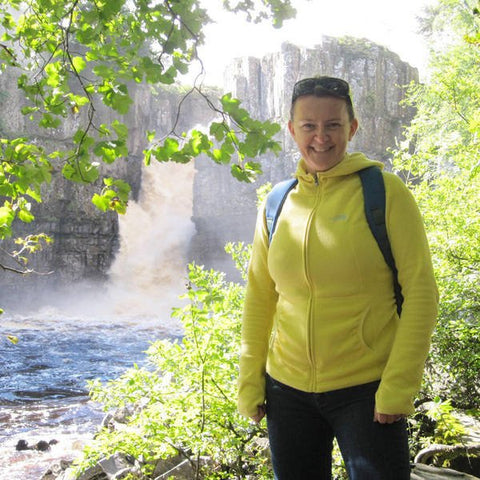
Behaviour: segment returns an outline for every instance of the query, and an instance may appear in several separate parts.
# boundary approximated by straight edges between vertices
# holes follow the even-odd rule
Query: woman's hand
[[[257,409],[257,414],[251,417],[251,418],[254,422],[258,424],[264,417],[266,412],[265,411],[265,407],[264,405],[260,405]]]
[[[375,407],[374,414],[374,422],[377,422],[381,424],[389,424],[400,421],[401,419],[405,417],[405,415],[403,414],[385,414],[377,412],[376,408]]]

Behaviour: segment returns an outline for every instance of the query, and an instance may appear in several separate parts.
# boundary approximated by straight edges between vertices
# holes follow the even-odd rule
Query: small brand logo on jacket
[[[344,213],[340,214],[339,214],[333,217],[331,217],[331,221],[334,222],[343,222],[348,220],[348,215]]]

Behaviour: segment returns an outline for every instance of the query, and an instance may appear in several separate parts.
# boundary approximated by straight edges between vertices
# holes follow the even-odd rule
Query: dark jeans
[[[331,480],[333,438],[336,437],[350,480],[408,480],[410,476],[408,441],[405,419],[391,424],[381,424],[373,422],[375,395],[379,381],[324,393],[306,393],[287,386],[267,376],[267,422],[275,479],[280,480]]]

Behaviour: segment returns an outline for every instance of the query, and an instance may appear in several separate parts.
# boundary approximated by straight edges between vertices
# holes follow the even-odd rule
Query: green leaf
[[[192,157],[196,157],[202,153],[206,151],[212,147],[212,144],[206,135],[202,132],[197,130],[190,131],[190,138],[184,148],[183,151]]]
[[[89,161],[88,158],[81,158],[76,161],[71,162],[64,165],[62,172],[65,178],[72,181],[80,183],[92,183],[99,178],[99,174],[98,167],[94,164]]]
[[[6,203],[4,206],[0,207],[0,226],[5,227],[5,226],[9,227],[11,224],[15,216],[15,214],[13,210],[11,205]]]
[[[149,142],[153,142],[154,138],[155,140],[156,132],[154,131],[147,131],[147,141]]]
[[[33,215],[30,211],[25,209],[21,209],[18,213],[18,217],[21,221],[25,223],[29,223],[34,220],[34,216]]]
[[[99,142],[94,149],[94,154],[102,158],[105,163],[112,163],[119,157],[117,157],[115,145],[110,140],[105,142]]]
[[[78,73],[84,70],[86,66],[86,63],[84,58],[79,56],[76,56],[72,58],[72,63],[75,69]]]
[[[37,107],[26,106],[21,108],[21,113],[24,115],[28,115],[35,112],[39,110],[38,107]]]
[[[259,164],[254,162],[246,163],[246,164],[242,166],[238,164],[232,164],[231,169],[232,175],[239,180],[250,183],[254,181],[261,172],[261,168]]]
[[[99,209],[104,212],[105,212],[109,210],[109,205],[110,201],[108,198],[101,196],[97,194],[94,194],[92,198],[92,203]]]
[[[123,140],[110,140],[108,141],[104,141],[98,142],[93,151],[95,155],[100,157],[106,163],[110,164],[119,158],[123,157],[128,155],[128,150]]]
[[[125,201],[127,201],[130,193],[131,189],[130,185],[126,182],[120,179],[115,180],[115,185],[120,198]]]
[[[60,73],[61,69],[62,68],[60,63],[59,62],[56,62],[52,63],[48,63],[45,68],[45,72],[47,75],[47,83],[50,87],[54,88],[59,86],[61,81],[61,77]]]
[[[224,110],[227,113],[239,124],[241,125],[242,123],[250,118],[248,112],[244,109],[240,108],[240,101],[236,98],[232,97],[231,93],[226,93],[228,94],[223,95],[221,99],[221,103]]]
[[[44,113],[38,125],[44,128],[52,128],[54,129],[59,127],[61,123],[61,119],[57,117],[53,117],[52,115],[48,113]]]
[[[152,62],[151,57],[142,57],[139,65],[144,73],[146,78],[146,81],[153,84],[160,83],[162,79],[163,73],[163,67],[159,64]]]
[[[128,113],[130,106],[133,102],[133,101],[129,95],[127,86],[123,84],[115,85],[109,83],[105,83],[100,87],[98,88],[98,92],[102,94],[102,99],[105,104],[106,105],[112,108],[121,114],[125,114]]]
[[[70,94],[70,98],[72,102],[73,103],[79,107],[81,107],[86,105],[91,102],[89,98],[85,96],[77,95],[72,94],[71,96]]]
[[[112,123],[112,127],[116,133],[119,139],[126,139],[128,136],[128,127],[123,123],[115,119]]]
[[[228,128],[223,122],[212,122],[210,126],[210,134],[213,135],[215,139],[219,142],[223,140],[225,136],[229,129]]]
[[[109,79],[114,78],[115,74],[114,70],[110,67],[108,65],[100,64],[96,65],[93,69],[93,71],[96,75],[105,79]]]
[[[163,146],[157,147],[153,152],[156,159],[162,162],[171,160],[174,155],[179,151],[179,144],[177,140],[173,138],[169,137],[164,141]]]

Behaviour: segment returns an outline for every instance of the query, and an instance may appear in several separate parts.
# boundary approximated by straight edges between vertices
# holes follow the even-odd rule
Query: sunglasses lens
[[[349,92],[349,84],[343,80],[331,77],[320,77],[316,78],[309,78],[301,80],[295,84],[292,97],[292,103],[300,96],[317,94],[323,91],[330,93],[343,98],[350,99]]]

